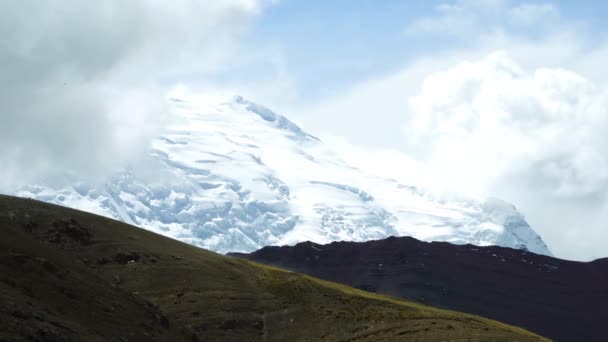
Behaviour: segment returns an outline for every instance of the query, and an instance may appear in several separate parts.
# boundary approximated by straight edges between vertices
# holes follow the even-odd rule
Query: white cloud
[[[476,21],[474,17],[468,14],[460,12],[453,12],[451,11],[447,14],[440,15],[436,17],[421,18],[412,22],[411,24],[407,26],[405,30],[406,34],[435,33],[444,33],[452,35],[457,35],[463,32],[468,32],[476,27]]]
[[[452,35],[456,35],[473,30],[477,25],[477,17],[470,9],[471,4],[461,1],[453,3],[442,3],[436,6],[434,15],[426,17],[422,17],[414,20],[408,24],[404,30],[406,34],[412,35],[433,33],[434,34],[443,33]]]
[[[498,30],[504,25],[537,25],[555,19],[560,15],[558,9],[550,3],[522,3],[514,6],[507,0],[460,0],[449,3],[442,3],[436,6],[433,15],[416,19],[409,23],[405,29],[405,33],[410,35],[423,34],[439,34],[453,36],[459,36],[466,39],[471,35],[484,34],[490,31]]]
[[[0,80],[3,86],[0,98],[0,187],[43,176],[48,178],[72,169],[90,175],[111,170],[120,162],[130,159],[139,154],[163,117],[163,91],[158,86],[163,79],[185,72],[203,75],[220,71],[230,66],[238,55],[238,39],[248,28],[252,18],[265,6],[262,0],[219,0],[207,1],[187,0],[175,2],[148,0],[83,2],[58,0],[44,1],[25,0],[0,3]]]
[[[360,167],[411,183],[433,188],[439,191],[451,191],[476,197],[497,196],[512,202],[520,209],[557,255],[566,258],[587,260],[593,257],[605,256],[608,238],[608,144],[604,134],[608,129],[608,75],[602,70],[608,44],[599,40],[591,50],[584,37],[572,31],[561,31],[540,40],[532,40],[500,33],[487,35],[477,41],[473,50],[447,50],[441,54],[425,55],[394,73],[363,82],[302,113],[300,117],[303,124],[324,137],[335,135],[345,136],[355,146],[342,144],[354,163],[359,159]],[[409,156],[404,158],[382,152],[389,146]],[[394,129],[403,123],[401,133]],[[491,53],[501,47],[505,52]],[[570,66],[571,70],[562,69],[563,64]],[[356,146],[368,146],[362,152]],[[411,157],[414,162],[404,162]]]
[[[509,14],[514,21],[525,24],[530,24],[540,20],[557,17],[559,15],[559,11],[557,9],[553,4],[547,3],[537,4],[529,3],[526,3],[513,7],[509,9]]]
[[[408,134],[410,147],[425,159],[438,174],[433,179],[441,179],[446,187],[452,186],[483,190],[492,188],[492,184],[505,175],[533,170],[544,182],[535,184],[556,196],[587,196],[608,190],[608,148],[604,142],[604,133],[608,127],[608,94],[573,72],[560,69],[539,69],[528,72],[518,65],[503,52],[496,52],[476,62],[463,62],[447,70],[430,75],[423,81],[421,91],[412,98],[404,132]]]

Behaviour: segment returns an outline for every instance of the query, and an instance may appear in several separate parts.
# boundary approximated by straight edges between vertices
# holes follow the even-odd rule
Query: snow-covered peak
[[[519,213],[514,205],[505,201],[494,197],[490,197],[483,202],[482,206],[485,211],[497,221],[504,222],[507,218],[512,217],[521,217],[523,216]]]
[[[340,158],[339,154],[286,118],[241,97],[194,97],[181,94],[171,97],[172,114],[161,135],[151,143],[148,168],[118,171],[103,187],[77,185],[60,189],[38,186],[23,188],[17,194],[91,211],[128,222],[189,243],[219,252],[249,252],[268,245],[293,244],[308,240],[319,243],[327,243],[338,240],[362,241],[392,236],[409,236],[428,241],[442,241],[523,248],[536,253],[550,254],[545,244],[512,205],[493,198],[482,204],[472,200],[457,200],[431,195],[410,184],[404,184],[367,173],[352,167]]]
[[[245,99],[241,96],[237,95],[232,98],[234,103],[244,106],[245,109],[250,112],[259,115],[263,119],[281,129],[287,130],[294,134],[294,137],[302,139],[306,139],[319,140],[319,139],[305,132],[297,125],[283,116],[277,114],[263,106]]]

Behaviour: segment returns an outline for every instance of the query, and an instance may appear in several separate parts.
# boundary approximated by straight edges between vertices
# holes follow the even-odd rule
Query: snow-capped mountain
[[[424,192],[414,186],[368,174],[345,163],[331,148],[290,121],[264,107],[237,96],[224,101],[190,97],[170,98],[172,113],[162,134],[151,143],[147,168],[127,168],[117,173],[100,186],[93,186],[81,181],[60,189],[39,185],[32,185],[20,189],[17,194],[96,213],[124,221],[191,244],[219,252],[251,252],[264,246],[290,244],[308,240],[322,244],[338,240],[362,241],[397,236],[412,236],[418,239],[482,245],[495,245],[524,249],[541,254],[550,254],[546,245],[513,206],[498,199],[491,199],[481,203],[466,199],[446,199]]]

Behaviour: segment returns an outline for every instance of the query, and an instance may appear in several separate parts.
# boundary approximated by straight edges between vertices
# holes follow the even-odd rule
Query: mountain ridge
[[[608,257],[588,262],[569,261],[510,248],[495,246],[456,245],[445,242],[423,242],[410,237],[392,237],[383,240],[360,242],[335,242],[325,245],[306,242],[291,246],[269,246],[250,254],[234,253],[230,255],[349,285],[364,290],[412,300],[439,307],[481,315],[519,326],[559,341],[604,341],[606,335],[602,323],[608,315]]]
[[[514,207],[499,200],[480,202],[465,198],[444,198],[410,185],[369,174],[352,167],[327,145],[286,118],[241,97],[235,97],[225,100],[191,97],[177,93],[170,102],[172,109],[170,117],[158,139],[152,141],[144,170],[130,167],[116,173],[98,187],[81,180],[61,188],[35,184],[18,189],[14,194],[81,209],[124,221],[217,252],[250,252],[265,246],[291,244],[307,240],[323,243],[342,240],[361,241],[397,236],[413,236],[423,240],[484,245],[493,244],[525,249],[539,253],[551,254],[544,242]]]

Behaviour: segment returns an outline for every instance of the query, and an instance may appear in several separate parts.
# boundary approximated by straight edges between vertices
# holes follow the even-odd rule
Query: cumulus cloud
[[[26,0],[0,3],[0,80],[2,87],[0,98],[0,185],[6,187],[19,182],[30,181],[43,174],[46,178],[72,170],[91,175],[104,173],[140,153],[164,116],[163,81],[185,72],[205,75],[228,67],[236,54],[238,37],[245,32],[252,18],[261,11],[264,4],[256,0],[230,0],[204,1],[188,0],[173,2],[150,0],[82,2],[53,0],[44,2]]]
[[[540,181],[536,184],[557,196],[585,196],[606,191],[608,184],[608,151],[604,135],[608,126],[608,94],[577,74],[563,69],[549,69],[525,70],[502,52],[496,52],[478,61],[461,63],[450,69],[430,75],[424,80],[420,93],[413,97],[404,131],[409,137],[410,148],[432,165],[431,169],[443,173],[447,166],[451,171],[440,178],[446,185],[487,188],[499,178],[512,173],[520,174],[532,169]]]
[[[559,34],[539,43],[505,36],[486,39],[490,44],[479,43],[478,51],[454,51],[450,54],[425,56],[394,73],[361,83],[345,92],[310,109],[301,118],[304,126],[313,128],[322,138],[343,151],[349,162],[364,170],[442,192],[450,192],[480,198],[496,196],[514,203],[559,257],[583,260],[606,256],[608,232],[608,141],[605,136],[608,126],[608,87],[599,60],[606,50],[600,45],[590,51],[570,42],[585,42],[579,36]],[[332,135],[343,135],[351,144],[327,139]],[[491,50],[498,45],[507,48],[509,52]],[[558,65],[571,65],[577,71],[562,69]]]
[[[460,63],[443,71],[434,73],[425,78],[420,91],[411,99],[404,131],[408,136],[409,151],[415,151],[423,162],[428,184],[462,193],[478,195],[497,195],[516,203],[557,254],[562,257],[586,260],[604,256],[608,239],[608,140],[605,135],[608,130],[608,88],[590,81],[575,72],[556,68],[527,69],[519,65],[504,52],[496,52],[481,59]]]

